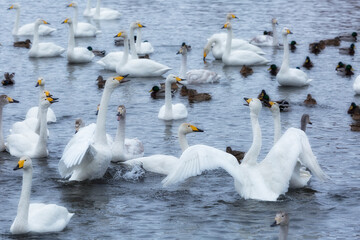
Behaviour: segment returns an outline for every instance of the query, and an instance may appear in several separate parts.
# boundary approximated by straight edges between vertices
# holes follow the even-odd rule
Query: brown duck
[[[97,81],[98,88],[104,88],[106,81],[106,79],[105,81],[101,75],[99,75],[96,81]]]
[[[13,43],[13,46],[16,47],[21,47],[28,48],[28,50],[31,46],[31,41],[28,39],[24,40],[26,41],[18,41]]]
[[[317,102],[314,98],[313,99],[311,94],[308,94],[306,99],[305,99],[303,103],[307,105],[316,105],[317,103]]]
[[[242,76],[246,77],[252,74],[253,74],[253,70],[252,68],[245,65],[241,68],[240,72]]]
[[[4,80],[2,80],[1,84],[5,86],[8,85],[12,85],[15,83],[15,79],[14,81],[13,79],[15,75],[15,73],[8,74],[10,73],[6,72],[4,74]]]
[[[193,103],[194,102],[208,101],[211,100],[211,95],[208,93],[197,93],[197,91],[192,89],[189,89],[188,92],[188,98],[189,102]]]

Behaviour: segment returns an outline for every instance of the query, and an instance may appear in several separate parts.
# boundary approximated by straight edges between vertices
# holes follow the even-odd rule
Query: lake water
[[[163,188],[161,184],[162,176],[145,172],[130,173],[116,165],[110,165],[111,176],[91,182],[71,183],[60,178],[57,167],[65,146],[74,133],[74,120],[80,117],[88,124],[96,121],[95,111],[102,94],[95,82],[99,74],[106,78],[115,74],[96,65],[97,57],[89,64],[69,65],[65,56],[46,59],[28,59],[27,49],[13,48],[12,31],[16,11],[8,11],[9,3],[1,1],[2,31],[0,38],[0,72],[15,72],[16,85],[2,88],[1,92],[22,102],[4,107],[3,128],[5,138],[12,124],[23,119],[28,109],[38,104],[38,88],[34,87],[39,75],[46,79],[46,87],[60,101],[51,106],[57,116],[57,122],[49,125],[50,136],[48,140],[49,158],[33,160],[34,170],[31,202],[55,203],[66,207],[75,214],[64,231],[52,234],[27,234],[26,239],[277,239],[278,229],[269,228],[277,211],[284,210],[290,214],[289,239],[360,239],[360,196],[359,133],[350,131],[351,117],[346,113],[351,102],[360,103],[360,96],[353,95],[352,84],[360,69],[358,53],[354,56],[340,55],[337,47],[328,47],[317,56],[308,52],[309,43],[360,30],[359,1],[354,1],[262,1],[170,1],[111,1],[102,1],[103,6],[114,8],[122,12],[121,20],[93,22],[102,32],[95,38],[75,39],[78,46],[91,46],[95,49],[104,49],[108,52],[123,50],[113,44],[113,36],[123,29],[127,30],[132,21],[139,20],[144,24],[143,37],[153,44],[155,51],[151,58],[172,68],[171,73],[178,74],[181,58],[176,53],[183,41],[193,47],[188,56],[189,69],[206,68],[215,71],[222,76],[219,84],[193,86],[199,91],[212,93],[212,101],[192,104],[177,93],[173,101],[185,103],[190,114],[186,120],[167,122],[157,119],[158,111],[164,101],[150,99],[149,90],[156,84],[164,82],[164,78],[134,79],[114,90],[109,106],[107,132],[114,136],[117,128],[116,107],[123,103],[127,108],[126,137],[137,137],[144,142],[146,156],[159,153],[180,156],[181,152],[177,137],[178,125],[186,121],[206,131],[188,135],[189,144],[203,143],[223,150],[228,146],[245,151],[250,147],[252,139],[249,110],[244,104],[243,97],[256,97],[264,88],[273,99],[287,98],[291,104],[291,111],[281,114],[283,131],[290,127],[299,127],[301,114],[308,113],[313,124],[307,130],[309,140],[321,166],[331,179],[324,183],[313,177],[308,189],[289,192],[276,203],[242,199],[235,191],[232,177],[223,170],[212,171],[170,188]],[[301,66],[307,55],[314,61],[314,69],[304,71],[314,80],[309,86],[301,88],[281,88],[267,70],[267,66],[253,67],[254,74],[245,78],[240,75],[240,67],[224,67],[221,61],[217,61],[209,54],[207,66],[202,61],[202,50],[208,37],[222,29],[226,13],[233,11],[240,19],[233,21],[234,36],[249,39],[271,28],[270,19],[275,17],[279,20],[278,33],[286,25],[294,34],[288,37],[298,43],[297,50],[290,54],[290,66]],[[0,153],[0,213],[0,239],[24,239],[24,236],[12,236],[9,230],[16,213],[21,187],[22,171],[13,171],[18,159],[6,153]],[[41,38],[67,48],[68,26],[60,24],[67,17],[72,15],[72,9],[65,8],[68,2],[50,1],[19,1],[22,6],[21,25],[42,17],[58,30],[53,35]],[[263,138],[262,159],[273,145],[273,121],[269,110],[263,108],[260,116]],[[335,67],[339,61],[351,64],[355,70],[355,76],[345,77],[336,74]],[[280,66],[283,53],[281,49],[263,48],[271,62]],[[314,107],[307,107],[301,104],[309,92],[319,103]],[[79,1],[81,14],[85,6],[85,1]],[[342,48],[351,44],[342,41]],[[88,21],[80,15],[80,21]]]

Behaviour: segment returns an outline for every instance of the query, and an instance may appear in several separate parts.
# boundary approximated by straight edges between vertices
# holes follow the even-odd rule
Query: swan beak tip
[[[276,221],[275,221],[269,226],[272,227],[276,227],[277,225]]]
[[[15,171],[16,170],[20,169],[19,165],[17,165],[13,170]]]

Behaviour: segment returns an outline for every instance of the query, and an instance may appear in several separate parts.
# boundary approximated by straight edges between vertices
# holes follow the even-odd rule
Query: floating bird
[[[276,25],[278,25],[277,19],[273,18],[271,21],[272,25],[272,34],[268,34],[268,33],[266,30],[263,35],[259,35],[250,40],[250,43],[259,46],[277,46],[279,45],[277,36],[276,31]]]
[[[95,56],[99,56],[104,57],[106,53],[106,51],[104,50],[95,50],[90,46],[88,46],[87,49],[93,53],[94,53]]]
[[[311,69],[313,66],[313,64],[309,57],[307,56],[305,61],[302,66],[308,69]]]
[[[352,43],[349,48],[339,48],[339,53],[342,54],[347,54],[353,56],[355,53],[355,45]]]
[[[96,37],[97,34],[101,32],[102,31],[98,31],[96,27],[93,25],[89,23],[85,22],[78,22],[78,4],[75,2],[70,3],[72,4],[67,5],[67,7],[73,7],[74,9],[74,15],[72,19],[73,20],[74,36],[75,37]]]
[[[269,67],[268,71],[269,71],[271,75],[276,76],[279,70],[279,68],[274,64],[273,64]]]
[[[27,48],[29,49],[31,45],[31,43],[30,39],[26,39],[25,41],[18,41],[13,43],[13,46],[16,47],[22,47]]]
[[[240,72],[241,75],[245,77],[249,76],[249,75],[253,74],[253,69],[250,67],[244,65],[241,69]]]
[[[1,84],[5,86],[8,85],[12,85],[15,83],[15,79],[14,81],[13,79],[15,75],[15,73],[11,73],[11,74],[7,72],[5,72],[4,75],[4,80],[2,80]]]
[[[340,46],[341,40],[339,37],[335,37],[334,39],[329,39],[323,40],[326,46]]]
[[[193,91],[197,92],[196,93],[198,92],[194,89],[187,88],[186,86],[182,86],[180,90],[180,95],[183,96],[188,96],[190,90]]]
[[[306,99],[305,99],[303,103],[306,105],[316,105],[317,103],[317,102],[314,98],[313,99],[311,94],[308,94]]]
[[[296,41],[291,41],[289,45],[291,51],[294,52],[296,49],[296,45],[297,45]]]
[[[285,112],[289,111],[290,107],[290,106],[289,102],[284,99],[276,101],[272,101],[275,102],[278,104],[278,105],[281,112]],[[258,99],[264,104],[262,105],[268,106],[268,102],[270,102],[271,101],[269,96],[264,89],[263,89],[259,95],[258,94]]]
[[[339,36],[340,40],[345,41],[352,42],[356,42],[357,40],[357,35],[359,35],[355,32],[353,32],[349,35],[343,35]]]
[[[106,79],[105,81],[101,75],[99,75],[96,81],[97,81],[98,88],[102,89],[102,87],[103,89],[106,83]]]
[[[233,149],[229,146],[227,147],[226,148],[226,152],[234,156],[237,160],[239,164],[241,164],[241,160],[244,158],[245,154],[246,153],[242,151],[232,150]]]
[[[188,101],[192,103],[195,102],[208,101],[212,99],[211,95],[208,93],[197,93],[197,91],[192,89],[188,90]]]

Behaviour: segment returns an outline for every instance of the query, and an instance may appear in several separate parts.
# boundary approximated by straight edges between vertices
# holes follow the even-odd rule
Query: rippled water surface
[[[359,133],[350,131],[351,118],[346,112],[352,100],[360,104],[360,96],[354,96],[352,84],[360,68],[358,53],[353,56],[339,55],[337,47],[327,47],[323,52],[316,56],[308,52],[308,43],[359,30],[360,17],[358,13],[360,8],[358,1],[260,1],[175,1],[103,1],[103,5],[122,11],[121,20],[92,22],[103,32],[95,38],[76,39],[78,46],[91,46],[95,49],[104,49],[108,52],[123,49],[113,44],[113,36],[122,29],[127,29],[131,21],[139,20],[146,26],[142,36],[153,44],[155,51],[151,58],[172,67],[171,73],[178,73],[180,65],[180,56],[176,54],[182,42],[191,45],[193,50],[189,53],[188,64],[191,69],[206,68],[217,72],[222,76],[219,84],[195,86],[198,91],[211,93],[213,98],[210,102],[191,104],[177,94],[173,101],[185,103],[190,114],[186,120],[165,122],[156,118],[163,101],[149,98],[149,90],[164,79],[160,78],[144,79],[133,79],[114,91],[109,106],[107,131],[114,136],[117,128],[116,109],[120,103],[127,107],[126,137],[137,137],[144,142],[146,156],[159,153],[179,156],[181,152],[177,138],[177,130],[180,123],[187,120],[206,132],[187,135],[191,144],[202,143],[221,149],[229,146],[241,150],[249,149],[252,139],[248,106],[243,105],[243,97],[255,97],[264,88],[273,99],[287,98],[291,102],[292,110],[281,115],[283,131],[291,126],[299,127],[301,114],[308,113],[313,124],[307,131],[310,142],[321,166],[332,179],[324,183],[315,178],[311,182],[309,188],[316,191],[301,190],[289,192],[277,202],[264,202],[252,200],[243,200],[235,191],[232,177],[222,170],[212,171],[179,185],[164,189],[161,184],[162,176],[149,173],[132,172],[125,174],[126,170],[112,164],[106,178],[92,182],[70,183],[61,179],[57,169],[64,147],[74,133],[74,119],[81,117],[88,124],[96,121],[95,111],[102,93],[94,82],[99,74],[108,77],[115,74],[102,69],[96,62],[98,57],[91,63],[80,65],[68,65],[65,56],[46,59],[28,59],[27,49],[14,48],[11,32],[15,16],[15,11],[7,11],[9,2],[1,1],[0,68],[1,72],[15,72],[16,85],[2,88],[1,92],[21,101],[4,107],[3,124],[4,135],[8,136],[8,129],[14,122],[22,120],[29,108],[38,104],[38,88],[34,87],[37,78],[42,75],[46,80],[46,88],[61,100],[52,106],[59,121],[49,126],[50,136],[48,142],[49,158],[33,160],[34,170],[31,202],[55,203],[66,207],[75,214],[68,226],[63,232],[43,235],[29,234],[27,239],[190,239],[276,239],[278,230],[270,227],[276,212],[282,210],[288,211],[291,219],[289,235],[291,239],[360,239],[360,234]],[[214,61],[210,53],[207,66],[202,61],[202,48],[213,33],[224,31],[220,29],[225,21],[225,15],[232,10],[240,19],[233,22],[234,36],[248,39],[271,28],[270,19],[277,16],[280,30],[286,25],[294,33],[289,40],[295,40],[299,44],[295,52],[290,54],[291,67],[301,66],[306,56],[310,56],[315,66],[311,71],[305,70],[313,80],[310,86],[302,88],[282,88],[269,74],[266,66],[254,67],[254,74],[246,78],[239,74],[240,67],[224,67],[221,61]],[[6,153],[0,153],[1,214],[0,221],[0,235],[2,239],[23,238],[11,235],[9,229],[16,213],[21,187],[22,171],[12,171],[18,159]],[[65,18],[72,15],[72,9],[65,8],[66,2],[56,1],[20,1],[22,7],[21,24],[28,23],[40,16],[57,28],[56,32],[41,40],[54,42],[63,47],[67,46],[68,26],[60,24]],[[264,108],[260,115],[263,137],[262,159],[271,147],[273,139],[273,125],[270,111]],[[334,70],[338,61],[351,63],[356,74],[348,78],[337,75]],[[283,51],[279,49],[263,48],[271,62],[281,65]],[[301,105],[308,92],[319,102],[315,107],[309,108]],[[86,5],[83,0],[79,2],[81,13]],[[343,48],[350,43],[342,42]],[[80,21],[88,21],[81,16]]]

